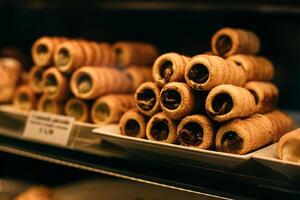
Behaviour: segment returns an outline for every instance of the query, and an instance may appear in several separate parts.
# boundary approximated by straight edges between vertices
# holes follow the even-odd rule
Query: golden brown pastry
[[[255,98],[256,108],[256,112],[259,113],[265,113],[275,109],[277,104],[277,102],[279,95],[279,91],[277,87],[273,84],[268,82],[257,82],[254,81],[246,83],[244,87],[250,91],[254,97]]]
[[[58,200],[58,199],[55,194],[52,190],[46,187],[42,186],[33,186],[35,187],[31,187],[22,193],[18,195],[15,199],[16,200]]]
[[[114,93],[129,93],[131,89],[131,84],[130,80],[125,73],[113,68],[99,67],[83,67],[75,71],[71,78],[71,89],[74,95],[79,98],[84,99],[94,99],[102,95]]]
[[[160,104],[163,111],[167,116],[173,119],[177,120],[181,119],[186,116],[196,112],[200,113],[201,109],[201,105],[203,105],[205,100],[205,97],[199,97],[197,93],[192,91],[192,90],[186,83],[176,82],[172,82],[167,84],[162,88],[160,95]]]
[[[133,95],[119,94],[112,94],[110,95],[102,96],[94,102],[91,113],[92,121],[97,124],[117,123],[120,119],[123,114],[128,110],[135,107],[135,104]]]
[[[70,91],[69,81],[67,77],[62,74],[56,67],[50,67],[52,68],[48,68],[43,74],[43,92],[50,98],[55,100],[58,101],[64,100],[69,97]]]
[[[230,55],[242,53],[247,54],[256,54],[260,49],[260,41],[257,35],[254,33],[250,31],[241,29],[227,28],[223,28],[219,30],[213,35],[211,42],[211,47],[214,54],[226,57]]]
[[[62,42],[58,45],[54,53],[54,60],[55,66],[57,66],[59,70],[65,73],[70,73],[82,66],[86,63],[86,57],[90,56],[89,55],[85,55],[85,52],[82,46],[78,41],[74,40],[70,40]]]
[[[18,87],[15,93],[14,99],[13,102],[13,106],[18,109],[26,111],[30,111],[34,109],[35,109],[36,103],[36,97],[34,92],[29,85],[22,85]]]
[[[99,62],[98,66],[115,67],[116,65],[116,59],[117,59],[115,50],[110,44],[106,43],[99,43],[99,45],[101,52],[100,62]]]
[[[116,57],[116,61],[117,67],[122,68],[124,68],[131,65],[152,65],[155,59],[157,58],[158,54],[156,47],[150,44],[137,42],[130,42],[122,41],[114,44],[114,46]]]
[[[50,113],[55,114],[62,114],[63,112],[63,103],[49,98],[45,95],[42,95],[39,99],[37,105],[37,109],[38,111]]]
[[[44,67],[33,66],[30,70],[29,75],[29,83],[30,87],[34,90],[34,92],[39,94],[43,92],[43,74],[46,68]]]
[[[21,70],[22,66],[21,65],[16,59],[12,58],[1,58],[0,61],[0,78],[1,76],[0,85],[0,103],[9,103],[13,99],[15,90],[17,86],[17,85],[20,81],[21,77]]]
[[[259,114],[255,114],[248,118],[232,120],[226,123],[217,131],[216,140],[216,147],[218,151],[229,153],[238,154],[242,155],[255,150],[268,144],[272,142],[272,136],[270,133],[272,129],[272,123],[268,118],[263,115]]]
[[[120,133],[123,135],[140,138],[145,138],[146,136],[146,124],[148,120],[147,118],[140,113],[136,109],[132,109],[128,111],[124,113],[124,114],[121,118],[119,124],[120,129]]]
[[[177,125],[175,121],[168,117],[163,113],[161,112],[162,113],[157,113],[151,117],[147,124],[146,129],[146,133],[147,139],[166,143],[175,143],[176,141],[176,137]]]
[[[136,107],[139,111],[145,115],[150,117],[156,113],[161,111],[160,102],[160,89],[155,82],[146,82],[141,85],[137,89],[134,96],[136,105]]]
[[[247,81],[269,81],[273,79],[274,75],[274,67],[271,61],[266,58],[258,56],[249,55],[237,54],[238,55],[233,55],[228,57],[226,60],[230,60],[234,62],[239,66],[244,69],[246,75]]]
[[[126,75],[130,78],[132,84],[131,89],[132,92],[135,92],[138,87],[143,83],[145,82],[152,81],[152,69],[148,67],[142,66],[130,66],[128,69],[127,67],[125,71]]]
[[[254,96],[246,89],[238,86],[223,84],[225,85],[220,85],[211,90],[208,95],[206,99],[206,110],[209,116],[214,120],[221,122],[236,118],[246,117],[254,114],[256,110],[256,106]]]
[[[170,82],[183,82],[184,80],[184,75],[185,69],[188,64],[191,58],[172,52],[171,53],[167,53],[160,56],[155,60],[153,67],[153,78],[156,83],[161,87]]]
[[[191,115],[184,118],[179,124],[177,128],[177,139],[180,144],[184,146],[195,147],[195,148],[204,149],[210,149],[214,146],[215,140],[216,131],[214,130],[213,123],[209,118],[203,115],[197,115]]]
[[[197,56],[193,57],[185,69],[185,79],[188,85],[193,89],[203,91],[208,91],[214,87],[221,84],[231,84],[239,86],[243,86],[246,81],[246,75],[243,69],[235,64],[235,63],[231,61],[227,61],[220,57],[216,56],[203,55],[197,55]]]
[[[293,119],[290,117],[285,113],[278,110],[276,110],[265,114],[266,117],[271,121],[272,125],[272,131],[270,132],[271,136],[272,134],[273,142],[275,142],[286,133],[294,129],[295,125]]]
[[[70,98],[66,103],[64,107],[64,113],[68,116],[74,117],[76,121],[84,122],[88,122],[90,118],[90,112],[89,108],[88,103],[80,99],[74,98]]]
[[[287,161],[300,163],[300,130],[299,128],[287,133],[283,136],[280,139],[276,147],[277,149],[277,156],[279,159]]]
[[[58,45],[62,42],[67,40],[66,38],[60,37],[53,37],[45,36],[36,40],[33,45],[31,51],[33,61],[35,65],[40,67],[49,66],[54,64],[53,60],[54,58],[54,53],[56,50]]]

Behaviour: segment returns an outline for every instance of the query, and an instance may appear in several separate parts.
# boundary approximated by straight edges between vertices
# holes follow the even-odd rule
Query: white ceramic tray
[[[260,150],[253,153],[252,158],[262,164],[270,168],[279,172],[287,177],[291,180],[295,180],[299,182],[300,182],[300,163],[285,161],[278,159],[276,155],[276,147],[277,143],[274,144],[266,147]]]
[[[121,147],[125,150],[132,156],[137,156],[144,159],[154,159],[158,161],[170,161],[185,165],[202,166],[217,166],[223,169],[228,168],[233,168],[238,166],[251,158],[252,153],[244,155],[238,155],[226,153],[218,152],[210,150],[204,150],[187,147],[173,144],[169,144],[153,141],[126,136],[121,135],[117,124],[113,124],[111,125],[107,125],[93,130],[94,133],[100,135],[102,139],[112,143]]]

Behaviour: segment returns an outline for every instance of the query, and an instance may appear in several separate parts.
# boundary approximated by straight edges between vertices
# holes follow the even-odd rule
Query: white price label
[[[71,132],[74,122],[74,118],[72,117],[58,115],[40,112],[34,111],[30,112],[30,113],[26,123],[25,129],[23,135],[25,137],[40,140],[47,142],[52,143],[63,145],[66,145],[70,136]]]

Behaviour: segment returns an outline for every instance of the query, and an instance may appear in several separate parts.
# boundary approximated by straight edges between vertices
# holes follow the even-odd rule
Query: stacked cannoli
[[[277,141],[287,132],[294,128],[293,120],[286,114],[276,109],[279,93],[278,89],[271,81],[274,76],[274,67],[271,61],[264,57],[256,55],[260,48],[260,41],[258,36],[251,31],[231,28],[223,28],[215,33],[211,40],[211,47],[212,51],[191,57],[172,52],[161,55],[155,60],[152,73],[154,81],[144,83],[137,88],[134,97],[136,108],[125,113],[119,123],[121,134],[131,136],[168,143],[178,144],[195,148],[215,150],[228,153],[245,154]]]
[[[93,122],[97,124],[113,123],[117,123],[124,112],[135,106],[133,93],[143,82],[152,81],[151,66],[158,54],[157,49],[151,44],[135,42],[118,42],[113,45],[106,43],[100,43],[83,39],[72,39],[64,37],[54,37],[44,36],[35,41],[32,47],[32,57],[34,65],[31,69],[29,75],[29,83],[19,88],[15,95],[14,102],[14,106],[20,109],[28,111],[34,109],[41,111],[57,114],[64,114],[74,117],[77,121],[88,122]]]

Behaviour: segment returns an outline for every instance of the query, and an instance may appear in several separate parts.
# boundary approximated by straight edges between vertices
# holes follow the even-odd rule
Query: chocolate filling
[[[50,74],[46,77],[46,81],[45,85],[46,89],[49,94],[55,94],[57,91],[58,83],[56,78],[54,74]]]
[[[156,97],[154,92],[150,89],[144,89],[137,93],[137,104],[142,110],[147,111],[152,110],[156,102]]]
[[[206,83],[209,77],[209,72],[206,66],[202,64],[197,64],[193,66],[192,66],[188,73],[188,78],[196,83],[201,84],[205,83],[205,81]]]
[[[158,141],[165,140],[168,138],[169,132],[168,121],[165,119],[154,119],[150,132],[150,133],[153,138],[154,139]]]
[[[38,88],[42,88],[42,77],[43,71],[41,70],[37,70],[34,75],[34,83]]]
[[[97,105],[96,110],[96,117],[98,121],[105,121],[110,115],[110,110],[109,106],[105,103],[101,103]]]
[[[140,127],[139,123],[135,120],[133,119],[131,119],[127,121],[125,125],[125,131],[126,135],[134,137],[138,135],[140,131]]]
[[[160,68],[160,77],[163,78],[163,79],[165,83],[169,82],[170,79],[173,74],[173,63],[171,61],[167,61],[163,63]]]
[[[216,44],[216,48],[218,52],[220,55],[224,55],[228,52],[229,52],[232,47],[232,41],[230,37],[226,35],[222,35],[218,37]]]
[[[254,97],[256,105],[258,104],[259,100],[259,98],[257,94],[254,90],[249,90],[250,92]]]
[[[181,96],[179,92],[175,90],[167,89],[168,90],[163,91],[161,96],[163,105],[167,108],[171,110],[177,109],[181,103]]]
[[[181,129],[177,136],[177,137],[180,144],[188,146],[199,146],[203,141],[203,129],[201,125],[195,122],[190,122],[186,124],[185,124],[182,130]]]
[[[237,133],[232,131],[229,131],[224,134],[221,141],[221,148],[223,152],[234,153],[238,153],[243,147],[243,139],[240,137],[239,137]]]
[[[59,66],[63,66],[67,65],[70,61],[71,58],[70,53],[68,50],[69,49],[63,48],[61,48],[58,53],[58,57],[57,64]]]
[[[70,116],[76,117],[75,118],[76,120],[80,119],[84,113],[84,110],[81,104],[77,102],[75,102],[70,105],[69,106],[68,112]]]
[[[80,93],[88,93],[92,88],[93,83],[91,77],[87,74],[83,74],[79,76],[77,82],[77,86],[79,94]]]
[[[39,46],[38,44],[36,51],[38,55],[44,55],[48,53],[49,52],[48,47],[44,44],[40,44]]]
[[[223,115],[231,111],[233,107],[233,101],[230,95],[225,93],[220,93],[215,96],[212,101],[212,105],[214,113],[212,114],[219,115]]]
[[[49,112],[50,113],[54,112],[54,102],[52,100],[48,99],[46,99],[43,103],[43,104],[42,108],[44,112]]]

